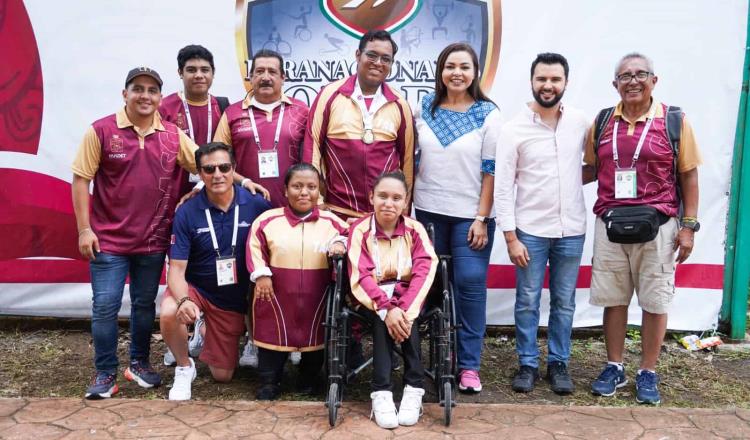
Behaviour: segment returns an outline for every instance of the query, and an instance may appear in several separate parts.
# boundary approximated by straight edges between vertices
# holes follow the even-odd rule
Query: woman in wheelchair
[[[384,428],[396,428],[399,424],[407,426],[416,424],[421,414],[422,405],[424,370],[420,360],[420,345],[418,327],[415,323],[434,278],[438,260],[425,229],[420,223],[403,214],[407,204],[407,186],[403,173],[397,172],[380,175],[369,197],[375,212],[360,219],[350,227],[348,259],[351,291],[355,299],[367,309],[364,313],[371,317],[373,345],[372,413],[377,424]],[[395,344],[400,344],[404,359],[404,390],[398,414],[393,401],[391,378],[391,353]]]
[[[259,349],[258,372],[261,384],[256,396],[258,400],[273,400],[279,397],[283,367],[289,352],[302,351],[297,392],[311,393],[323,363],[324,334],[325,288],[332,278],[327,254],[344,254],[347,225],[332,213],[318,210],[320,174],[311,164],[302,163],[291,166],[285,175],[285,195],[288,201],[288,206],[267,211],[254,221],[247,243],[247,264],[251,280],[255,283],[254,298],[252,304],[254,342]]]

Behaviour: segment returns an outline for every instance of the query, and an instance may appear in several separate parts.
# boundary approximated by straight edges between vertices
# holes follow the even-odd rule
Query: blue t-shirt
[[[197,195],[181,206],[176,212],[173,227],[173,243],[171,249],[170,258],[176,260],[187,260],[186,279],[188,283],[195,287],[202,296],[216,306],[224,310],[246,313],[248,308],[247,297],[250,282],[245,260],[246,241],[253,222],[258,215],[271,208],[270,204],[258,194],[254,195],[234,184],[235,198],[228,210],[224,212],[212,205],[207,197],[205,188]],[[209,209],[219,248],[222,258],[232,255],[232,240],[235,204],[239,206],[239,214],[237,238],[235,253],[238,283],[231,285],[217,286],[216,264],[217,255],[213,245],[205,211]]]

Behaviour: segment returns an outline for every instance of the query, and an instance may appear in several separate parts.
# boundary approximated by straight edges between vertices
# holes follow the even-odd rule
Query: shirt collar
[[[530,107],[531,101],[524,106],[524,111],[528,118],[533,122],[541,122],[541,118],[539,114],[531,109],[531,105]],[[561,103],[560,104],[559,110],[561,118],[564,113],[564,105],[565,104]]]
[[[121,129],[131,127],[135,127],[133,123],[129,119],[126,112],[124,107],[116,113],[116,119],[117,127]],[[156,111],[153,118],[152,124],[146,134],[149,134],[154,131],[166,131],[162,123],[160,113]]]
[[[357,88],[357,75],[355,74],[350,76],[339,89],[339,93],[351,98]],[[397,101],[398,97],[388,84],[384,81],[380,86],[380,91],[383,95],[387,102]]]
[[[403,214],[401,215],[398,221],[398,223],[394,231],[390,237],[382,231],[376,220],[375,222],[376,236],[377,239],[382,239],[389,240],[398,237],[404,236],[406,233],[406,228]],[[371,224],[372,220],[368,218],[368,224]],[[371,217],[375,215],[372,213]]]
[[[250,107],[250,106],[253,102],[254,95],[251,93],[249,93],[242,102],[241,107],[242,105],[242,109],[246,109]],[[292,105],[293,104],[290,98],[282,92],[281,101],[282,102],[288,105]]]
[[[661,103],[655,99],[651,98],[652,102],[647,112],[639,117],[636,121],[630,121],[625,118],[622,112],[623,104],[621,100],[615,108],[613,115],[614,117],[618,117],[632,124],[639,122],[643,122],[647,120],[648,115],[654,112],[654,118],[663,118],[664,116],[663,109]]]
[[[304,218],[301,218],[296,215],[289,206],[284,206],[284,215],[289,223],[291,227],[295,227],[299,224],[302,223],[315,221],[319,219],[319,209],[315,206],[312,211],[309,215]]]
[[[241,206],[246,204],[249,200],[249,193],[237,184],[233,184],[235,194],[233,201],[230,205],[228,210],[234,209],[235,204]],[[205,186],[198,194],[198,206],[202,211],[208,208],[216,210],[220,210],[209,201],[207,195]]]

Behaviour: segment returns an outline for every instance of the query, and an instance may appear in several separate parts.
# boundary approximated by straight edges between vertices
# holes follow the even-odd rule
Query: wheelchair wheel
[[[341,396],[339,390],[339,383],[331,383],[329,387],[326,405],[328,408],[329,423],[331,427],[335,427],[337,420],[338,409],[341,405]]]
[[[443,392],[444,400],[442,404],[444,408],[444,422],[445,426],[450,426],[451,422],[452,415],[453,399],[453,392],[452,385],[450,381],[446,381],[443,385]]]

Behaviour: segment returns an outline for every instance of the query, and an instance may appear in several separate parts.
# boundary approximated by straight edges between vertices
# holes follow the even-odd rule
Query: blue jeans
[[[121,307],[126,276],[130,274],[130,297],[131,301],[130,328],[131,339],[130,354],[131,360],[149,360],[150,342],[155,316],[155,300],[165,259],[165,253],[141,255],[114,255],[100,252],[90,264],[93,297],[91,329],[95,352],[95,370],[116,374],[118,365],[117,351],[118,337],[118,313]]]
[[[459,370],[467,369],[479,371],[480,361],[486,325],[487,273],[494,237],[495,227],[494,219],[487,226],[488,244],[480,251],[473,250],[468,246],[467,236],[474,219],[458,218],[416,210],[416,217],[424,226],[432,222],[435,232],[435,250],[440,255],[451,255],[453,288],[458,322],[460,326],[457,331],[457,365]]]
[[[575,292],[585,235],[556,238],[546,238],[534,236],[517,229],[516,233],[519,240],[526,246],[530,258],[529,265],[525,268],[516,267],[516,300],[515,304],[516,348],[520,364],[538,368],[539,350],[537,344],[537,334],[539,323],[540,300],[547,264],[549,260],[550,274],[549,286],[550,294],[550,312],[548,326],[548,364],[554,361],[560,361],[567,365],[570,353],[570,341],[575,305]]]

